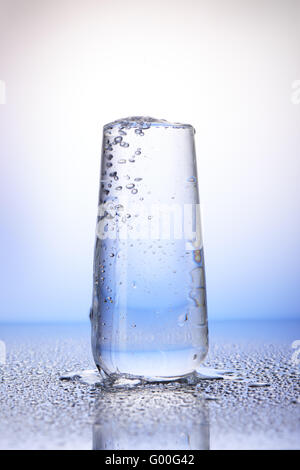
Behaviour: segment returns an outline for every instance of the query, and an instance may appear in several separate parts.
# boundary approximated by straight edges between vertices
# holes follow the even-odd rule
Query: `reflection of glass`
[[[94,263],[94,279],[93,304],[91,309],[93,354],[98,368],[112,377],[124,376],[163,380],[169,380],[191,374],[197,369],[207,353],[207,325],[204,263],[200,221],[199,201],[193,127],[189,125],[174,124],[149,118],[133,117],[105,125],[104,130],[98,216]]]
[[[106,449],[113,450],[145,450],[150,449],[157,450],[161,449],[168,450],[209,450],[209,428],[208,411],[205,403],[187,391],[181,390],[167,390],[139,389],[114,392],[105,392],[101,397],[97,415],[93,429],[93,450],[102,450]]]

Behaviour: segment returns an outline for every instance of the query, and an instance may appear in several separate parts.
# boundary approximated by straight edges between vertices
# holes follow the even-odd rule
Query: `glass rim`
[[[129,129],[132,128],[147,129],[151,127],[175,128],[182,129],[191,129],[195,134],[195,130],[193,126],[189,124],[176,122],[172,122],[162,119],[158,119],[147,116],[131,116],[133,117],[122,118],[108,123],[103,126],[103,132],[117,128],[121,128],[119,129],[125,128]]]

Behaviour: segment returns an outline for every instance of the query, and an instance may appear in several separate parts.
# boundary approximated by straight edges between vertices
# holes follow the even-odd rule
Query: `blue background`
[[[178,1],[154,2],[50,1],[1,1],[0,24],[0,79],[6,84],[6,104],[0,104],[0,192],[1,228],[0,239],[1,273],[0,322],[60,321],[81,321],[87,319],[92,294],[92,265],[100,165],[101,131],[104,123],[130,115],[149,115],[174,121],[188,122],[195,126],[207,278],[209,319],[244,318],[299,318],[300,162],[300,106],[293,97],[293,85],[300,76],[299,42],[299,2],[249,1]]]

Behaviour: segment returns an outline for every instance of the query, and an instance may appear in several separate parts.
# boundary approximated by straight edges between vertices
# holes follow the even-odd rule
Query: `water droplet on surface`
[[[250,382],[248,385],[248,387],[254,388],[261,387],[269,387],[270,385],[269,383],[259,382]]]
[[[197,267],[199,268],[195,268],[191,271],[192,283],[193,287],[197,288],[202,287],[204,288],[205,286],[204,273],[204,269],[201,267]]]
[[[186,313],[182,314],[178,317],[178,326],[182,327],[183,326],[184,326],[188,319],[188,317]]]

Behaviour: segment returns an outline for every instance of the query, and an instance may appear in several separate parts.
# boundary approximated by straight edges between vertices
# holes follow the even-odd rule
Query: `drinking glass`
[[[205,357],[208,349],[208,337],[204,259],[202,242],[194,135],[195,131],[191,125],[174,123],[147,117],[131,117],[113,122],[104,126],[96,239],[94,256],[93,301],[90,315],[92,326],[92,346],[95,362],[102,375],[115,379],[120,377],[139,378],[150,381],[162,380],[173,380],[193,374]]]

